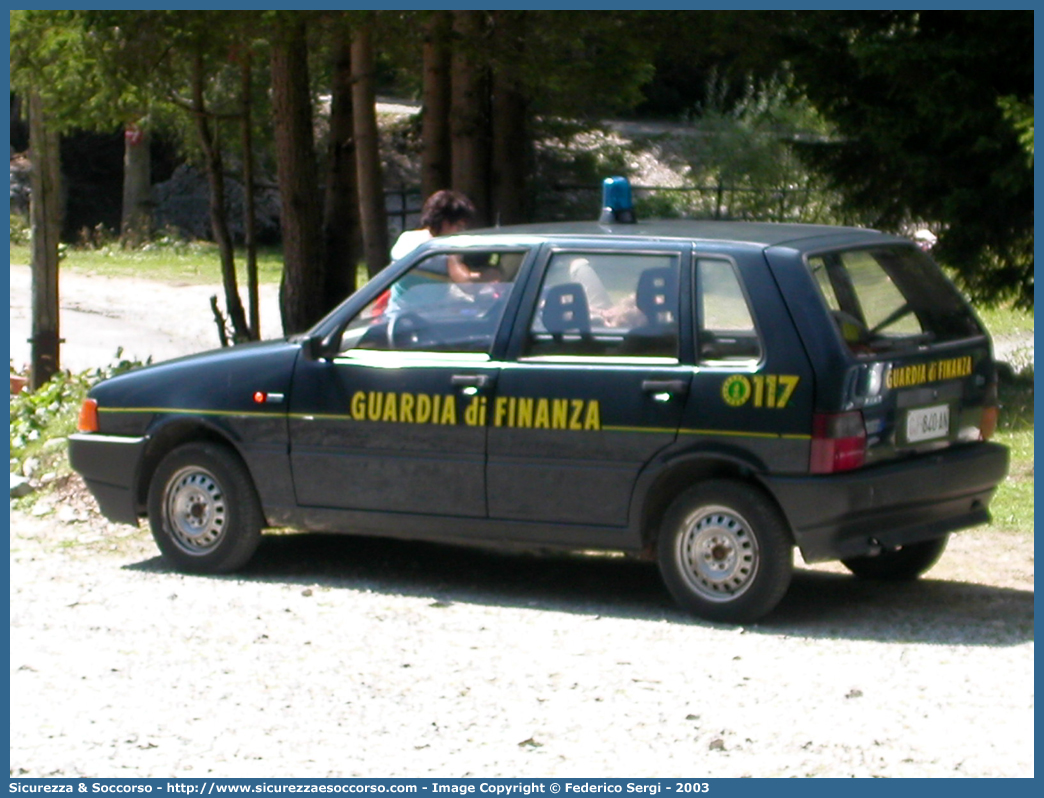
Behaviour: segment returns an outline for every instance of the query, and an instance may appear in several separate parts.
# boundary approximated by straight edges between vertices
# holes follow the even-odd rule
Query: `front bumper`
[[[796,542],[806,563],[862,556],[903,545],[939,537],[949,532],[989,522],[988,506],[995,489],[1008,473],[1008,450],[995,443],[978,443],[842,474],[828,476],[764,477],[764,482],[779,503],[792,528]]]
[[[136,488],[140,466],[143,458],[147,438],[102,435],[94,433],[78,433],[69,436],[69,456],[72,467],[82,475],[87,486],[97,501],[103,515],[111,521],[138,525],[138,501]]]

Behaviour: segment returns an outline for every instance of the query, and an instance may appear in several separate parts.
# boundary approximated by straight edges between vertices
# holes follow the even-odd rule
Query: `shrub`
[[[12,213],[10,216],[10,243],[16,245],[28,245],[30,242],[30,228],[27,218],[21,214]]]
[[[64,447],[50,442],[63,440],[76,429],[81,404],[91,386],[102,380],[147,364],[151,359],[145,363],[122,359],[122,347],[116,353],[114,361],[107,366],[74,374],[69,371],[61,371],[35,391],[24,391],[10,397],[10,446],[11,470],[30,476],[40,470],[60,470],[66,466],[59,461],[64,460]]]

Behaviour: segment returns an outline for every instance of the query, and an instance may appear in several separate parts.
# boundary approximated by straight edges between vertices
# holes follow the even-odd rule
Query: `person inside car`
[[[446,189],[438,191],[431,195],[423,205],[419,229],[404,231],[399,237],[391,250],[391,260],[398,260],[411,252],[419,246],[437,236],[450,235],[462,232],[468,228],[475,216],[476,210],[470,199],[460,192]],[[465,280],[455,280],[460,283]]]

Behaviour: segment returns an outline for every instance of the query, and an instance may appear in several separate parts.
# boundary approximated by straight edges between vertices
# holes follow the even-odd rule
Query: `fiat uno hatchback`
[[[133,524],[146,515],[161,552],[175,566],[189,572],[230,572],[248,562],[267,526],[458,542],[621,551],[656,560],[667,588],[681,606],[704,619],[743,623],[770,613],[788,590],[795,546],[807,562],[839,560],[860,578],[912,579],[934,565],[952,531],[987,522],[989,501],[1007,469],[1007,449],[988,441],[997,421],[996,373],[988,336],[970,308],[929,257],[906,239],[858,228],[704,221],[632,222],[627,185],[609,181],[607,207],[599,223],[532,225],[435,239],[389,267],[306,333],[278,341],[243,345],[152,366],[102,382],[91,390],[69,453],[108,519]],[[450,280],[450,261],[466,266],[467,281]]]

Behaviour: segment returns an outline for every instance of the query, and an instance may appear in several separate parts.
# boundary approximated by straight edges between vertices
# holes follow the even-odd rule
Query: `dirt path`
[[[60,334],[66,341],[60,352],[61,365],[76,372],[110,363],[119,347],[123,347],[125,357],[144,361],[150,354],[157,361],[217,348],[220,344],[209,302],[210,296],[217,294],[223,308],[222,290],[219,285],[174,285],[143,279],[105,277],[66,272],[60,277]],[[17,368],[30,359],[30,348],[27,340],[31,334],[31,275],[28,266],[11,265],[11,357]],[[260,314],[263,338],[281,337],[277,285],[262,285]]]

